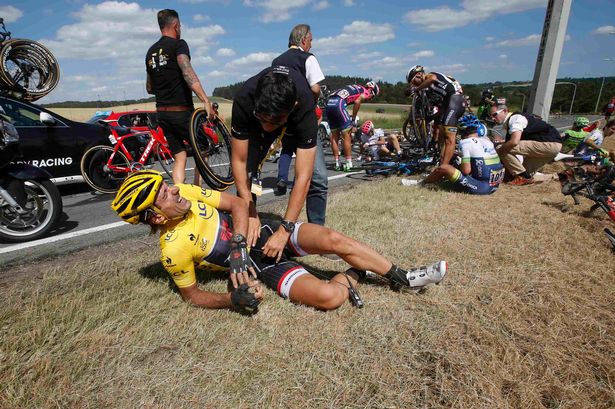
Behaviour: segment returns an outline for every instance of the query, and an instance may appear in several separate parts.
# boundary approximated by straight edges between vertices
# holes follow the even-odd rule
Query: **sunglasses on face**
[[[259,113],[255,110],[254,109],[253,114],[261,123],[268,124],[275,126],[281,126],[285,124],[287,122],[288,116],[284,116],[276,118],[268,117],[265,116]]]
[[[503,109],[499,110],[498,110],[492,113],[491,112],[491,117],[494,118],[502,112],[505,110]]]

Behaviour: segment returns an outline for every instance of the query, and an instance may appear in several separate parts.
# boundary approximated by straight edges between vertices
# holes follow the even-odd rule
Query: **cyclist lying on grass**
[[[134,173],[124,181],[111,205],[122,219],[132,224],[145,223],[160,233],[161,262],[176,284],[183,299],[195,305],[207,308],[255,308],[263,297],[262,287],[252,278],[256,277],[284,298],[289,298],[292,302],[326,310],[338,308],[351,296],[358,281],[369,270],[387,278],[394,285],[418,290],[429,284],[440,282],[447,272],[447,264],[443,261],[427,266],[405,270],[393,264],[368,246],[331,229],[316,224],[267,221],[263,220],[260,237],[256,245],[248,252],[245,235],[248,227],[248,207],[245,200],[227,193],[202,189],[193,185],[181,184],[169,187],[158,172],[149,170]],[[336,275],[329,282],[318,279],[290,258],[311,254],[333,254],[337,255],[353,267]],[[229,271],[233,289],[227,293],[214,293],[201,290],[197,286],[195,266],[212,271]],[[291,233],[283,253],[276,259],[270,257],[276,253],[262,248],[267,240],[280,227]]]
[[[469,114],[459,119],[457,123],[458,131],[462,138],[459,145],[462,154],[460,170],[448,164],[438,166],[422,183],[436,183],[445,178],[459,186],[467,193],[484,195],[495,192],[504,176],[505,171],[493,144],[487,136],[479,136],[477,132],[481,123],[475,115]]]

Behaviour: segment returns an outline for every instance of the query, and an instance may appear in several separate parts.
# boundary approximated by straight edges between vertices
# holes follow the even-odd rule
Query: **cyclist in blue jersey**
[[[448,164],[441,165],[437,168],[425,179],[423,183],[436,183],[445,178],[461,187],[464,192],[481,195],[490,194],[496,191],[504,176],[504,168],[500,161],[493,144],[488,137],[478,135],[478,131],[481,124],[477,117],[469,113],[458,120],[458,130],[462,138],[459,144],[462,155],[460,170]]]
[[[368,101],[380,93],[379,87],[375,82],[371,81],[364,86],[360,85],[349,85],[332,93],[327,100],[326,111],[326,115],[331,131],[331,142],[336,171],[340,169],[339,154],[339,140],[341,135],[343,138],[344,152],[346,160],[343,170],[348,171],[352,169],[352,154],[351,150],[352,144],[351,131],[355,131],[355,121],[362,102]],[[346,110],[348,105],[353,105],[352,116],[349,116]]]
[[[465,107],[463,91],[461,85],[458,81],[451,77],[438,72],[434,72],[426,73],[423,66],[417,65],[411,67],[406,76],[407,83],[411,85],[406,92],[409,95],[426,88],[428,99],[440,109],[436,118],[435,122],[438,127],[435,131],[436,139],[439,143],[441,152],[440,163],[448,164],[452,158],[454,153],[457,130],[456,124],[458,120],[465,112]]]

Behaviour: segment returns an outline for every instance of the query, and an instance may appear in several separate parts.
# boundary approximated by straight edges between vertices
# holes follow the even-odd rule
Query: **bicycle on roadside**
[[[87,150],[82,157],[80,166],[82,175],[86,183],[98,191],[105,193],[114,193],[130,173],[152,166],[155,158],[170,178],[174,160],[166,140],[160,128],[152,124],[149,117],[147,123],[148,131],[134,132],[129,128],[112,126],[105,121],[99,121],[100,124],[106,127],[109,133],[108,137],[111,145],[100,145],[94,146]]]
[[[32,101],[39,99],[50,93],[58,85],[60,73],[58,61],[49,50],[38,42],[26,39],[11,39],[11,32],[7,31],[4,20],[0,17],[0,85],[5,88],[16,97]]]
[[[579,196],[586,198],[594,202],[589,211],[592,212],[599,208],[603,210],[615,224],[615,165],[610,164],[604,165],[604,159],[599,155],[587,155],[579,157],[568,155],[562,155],[567,157],[562,159],[569,163],[577,163],[568,169],[559,173],[558,175],[561,186],[561,191],[563,195],[572,197],[576,206],[580,204]],[[615,233],[608,228],[604,227],[604,231],[615,251]]]
[[[221,191],[228,189],[234,182],[231,166],[231,139],[230,131],[224,122],[216,115],[215,119],[209,120],[207,113],[202,107],[193,112],[191,120],[189,139],[197,169],[205,182],[213,189]],[[215,103],[211,105],[217,112],[217,104]]]

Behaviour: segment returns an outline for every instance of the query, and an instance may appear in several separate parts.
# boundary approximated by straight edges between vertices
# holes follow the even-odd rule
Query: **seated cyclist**
[[[570,152],[583,142],[592,130],[596,128],[599,121],[591,125],[589,120],[584,117],[577,117],[574,121],[571,129],[564,131],[561,135],[562,141],[562,145],[561,152],[566,153]]]
[[[457,129],[456,125],[459,118],[463,115],[465,111],[463,91],[459,82],[453,78],[438,72],[425,73],[424,67],[419,65],[412,66],[407,74],[406,79],[410,86],[405,93],[411,94],[423,89],[427,89],[427,95],[430,101],[436,105],[439,109],[435,122],[438,127],[436,135],[440,146],[441,155],[440,163],[448,164],[454,155]]]
[[[256,245],[248,252],[245,235],[248,227],[248,206],[242,199],[227,193],[202,189],[194,185],[180,184],[169,187],[157,171],[148,170],[134,173],[123,182],[111,206],[123,220],[133,224],[144,223],[160,232],[161,262],[176,284],[183,299],[192,304],[207,308],[255,308],[264,296],[260,283],[253,281],[254,275],[277,293],[295,303],[307,305],[324,310],[334,309],[342,305],[353,293],[359,278],[369,270],[387,278],[392,284],[417,290],[429,284],[441,282],[447,271],[447,263],[442,261],[429,266],[405,270],[393,264],[368,246],[331,229],[316,224],[284,221],[279,222],[262,220],[260,236]],[[333,254],[339,256],[353,267],[345,272],[337,274],[329,282],[318,279],[290,258],[311,254]],[[229,271],[233,289],[227,293],[214,293],[198,289],[195,272],[197,267],[212,271]],[[279,229],[283,229],[291,233],[283,253],[272,259],[276,253],[265,244],[270,236]]]
[[[578,144],[574,151],[574,155],[583,156],[588,155],[594,152],[600,152],[601,155],[605,157],[609,157],[610,161],[615,162],[615,149],[607,150],[602,148],[602,144],[605,138],[615,134],[615,119],[607,122],[601,130],[598,124],[598,126],[587,134],[582,142]]]
[[[346,171],[350,171],[352,167],[352,144],[351,131],[354,133],[353,125],[357,119],[357,115],[361,107],[361,103],[372,99],[380,93],[380,88],[375,82],[369,81],[365,86],[359,85],[348,85],[341,89],[337,90],[330,94],[327,101],[325,112],[331,131],[331,143],[335,164],[336,170],[342,169]],[[340,135],[343,139],[343,146],[346,162],[344,166],[340,168],[339,154],[339,143]],[[350,117],[346,111],[347,105],[353,105],[352,115]]]
[[[505,171],[493,144],[487,136],[479,136],[478,132],[481,123],[475,115],[469,113],[458,120],[458,129],[462,139],[459,143],[461,154],[461,164],[459,169],[447,164],[438,166],[422,183],[436,183],[445,178],[461,187],[466,193],[483,195],[490,194],[496,191],[504,176]]]
[[[364,155],[367,150],[369,153],[369,157],[375,160],[379,160],[382,155],[387,156],[394,155],[401,156],[402,152],[397,135],[390,135],[385,137],[384,130],[380,128],[375,129],[372,121],[369,120],[364,122],[361,128],[361,154]]]

